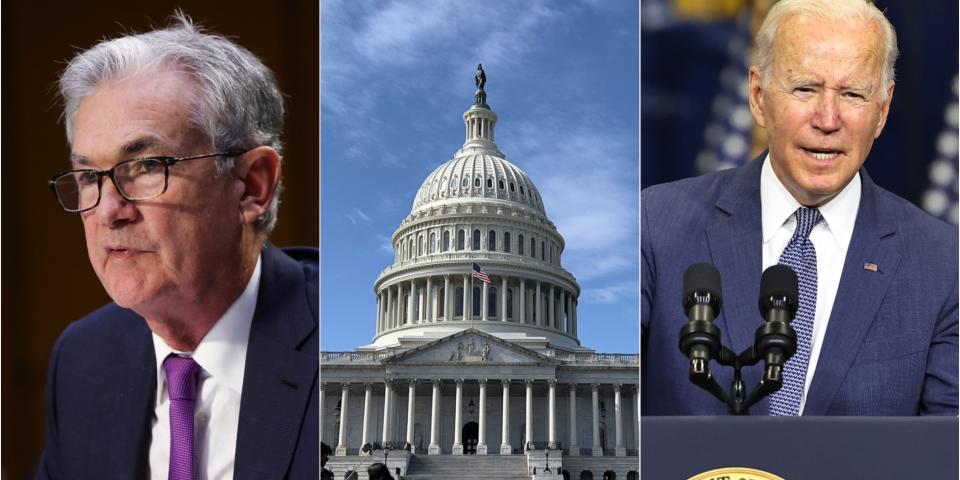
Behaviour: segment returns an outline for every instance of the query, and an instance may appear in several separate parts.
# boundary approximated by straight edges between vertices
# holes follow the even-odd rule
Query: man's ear
[[[240,195],[239,209],[243,223],[252,225],[267,211],[274,196],[280,179],[281,171],[281,157],[272,147],[260,146],[249,151],[237,159],[235,170],[236,176],[244,187]]]
[[[751,112],[755,120],[760,127],[765,127],[766,122],[763,99],[762,76],[759,70],[756,66],[751,66],[748,75],[748,99]]]

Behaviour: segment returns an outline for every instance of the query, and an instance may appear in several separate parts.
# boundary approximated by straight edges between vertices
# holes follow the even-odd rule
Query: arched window
[[[488,317],[497,317],[497,287],[488,287]]]
[[[465,231],[461,229],[461,230],[458,231],[457,236],[457,245],[456,250],[459,251],[464,249],[465,247]]]
[[[541,246],[540,244],[541,252],[541,260],[543,261],[547,260],[545,258],[545,242],[543,241],[541,241]]]
[[[509,187],[511,193],[514,193],[515,191],[515,186],[513,182],[510,182]]]
[[[431,231],[430,235],[430,239],[428,248],[428,252],[431,254],[434,253],[435,249],[436,239],[436,233]]]
[[[448,250],[449,246],[450,236],[450,232],[445,230],[442,235],[441,250],[441,252],[445,252]]]
[[[487,247],[488,251],[496,251],[496,232],[493,230],[489,230],[488,234],[488,238]]]
[[[511,249],[511,245],[510,240],[511,240],[509,232],[505,232],[504,235],[503,251],[506,253],[510,253]]]
[[[424,238],[421,234],[418,238],[418,246],[417,255],[421,257],[424,253]]]
[[[455,306],[455,316],[463,316],[463,307],[464,291],[463,287],[457,287],[455,291],[455,299],[456,297]]]
[[[522,185],[520,187],[520,193],[522,197],[524,194],[524,189]]]
[[[472,249],[476,251],[480,251],[480,245],[481,241],[480,232],[477,228],[473,231],[472,240]]]
[[[530,238],[530,251],[531,257],[535,258],[536,256],[536,243],[534,238]]]
[[[469,179],[466,177],[465,176],[462,180],[462,185],[461,183],[462,188],[467,188],[469,185]]]
[[[408,258],[413,258],[415,254],[414,243],[414,239],[410,238],[408,242]]]
[[[481,180],[479,176],[476,176],[474,180],[474,186],[475,188],[479,188],[481,185]]]
[[[503,180],[499,180],[498,182],[498,186],[499,190],[503,190],[504,188],[504,182]]]
[[[486,187],[489,189],[492,189],[493,187],[493,181],[492,177],[487,179],[487,183]]]
[[[456,187],[457,181],[457,177],[455,176],[450,179],[449,188],[451,190],[455,189]]]
[[[549,252],[549,259],[550,263],[553,263],[554,246],[551,242]]]
[[[514,318],[513,307],[513,290],[508,288],[507,291],[507,302],[505,306],[506,310],[506,314],[507,318]]]
[[[522,234],[518,234],[518,255],[523,255],[524,253],[524,238]]]
[[[481,304],[482,292],[480,286],[473,286],[472,304],[472,308],[471,308],[473,316],[479,316],[481,313]]]

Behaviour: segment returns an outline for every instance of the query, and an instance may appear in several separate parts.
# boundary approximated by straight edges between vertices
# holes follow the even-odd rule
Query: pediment
[[[543,364],[554,363],[550,358],[510,342],[474,329],[468,329],[395,355],[383,360],[384,364],[402,364],[406,365],[417,364],[474,364],[478,365],[521,364]]]

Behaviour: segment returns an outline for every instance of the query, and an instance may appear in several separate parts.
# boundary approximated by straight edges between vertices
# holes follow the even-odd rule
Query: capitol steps
[[[522,455],[511,455],[507,456],[493,455],[417,455],[411,458],[405,480],[448,480],[454,478],[460,480],[515,480],[532,478],[527,472],[527,464],[526,457]]]

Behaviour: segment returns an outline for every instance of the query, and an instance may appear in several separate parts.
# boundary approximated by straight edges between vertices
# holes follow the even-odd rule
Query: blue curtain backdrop
[[[695,18],[680,12],[679,0],[643,0],[641,15],[641,187],[645,187],[743,163],[750,158],[752,118],[744,123],[746,63],[750,42],[750,1],[738,11],[712,19]],[[958,9],[957,0],[933,0],[914,2],[876,1],[896,28],[901,55],[897,63],[897,84],[887,128],[874,145],[865,167],[879,185],[956,224],[957,178],[957,135]]]

